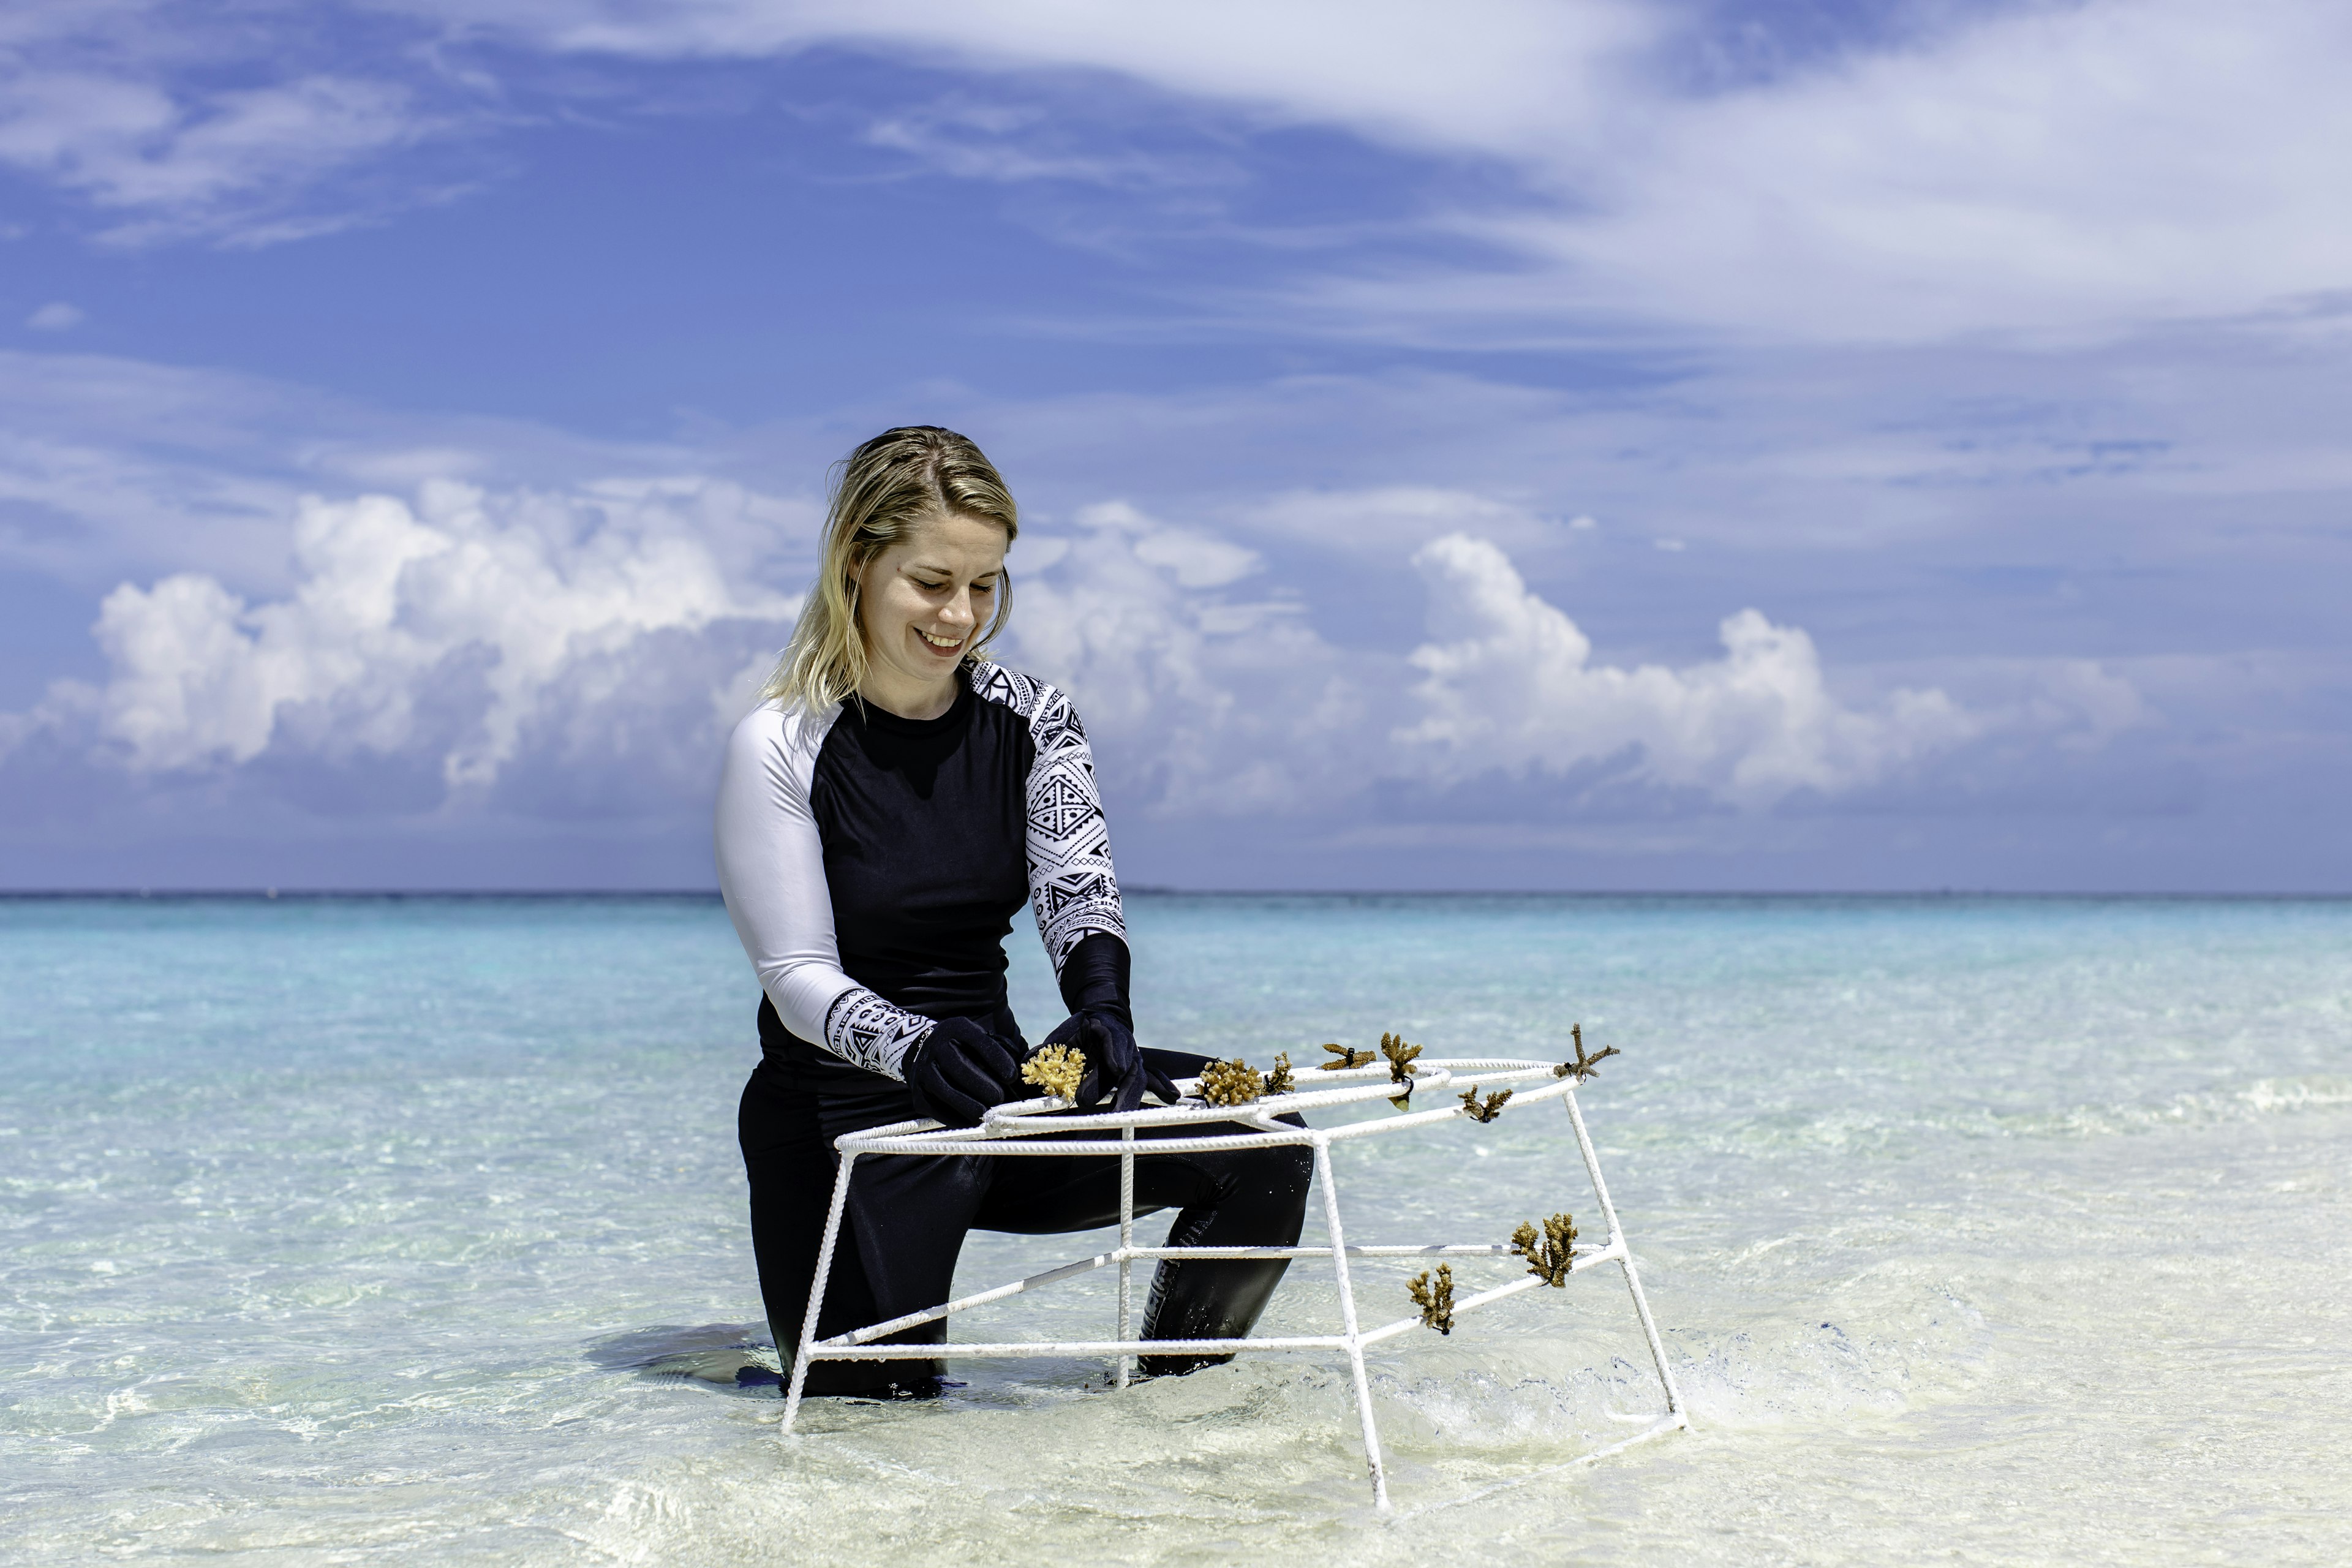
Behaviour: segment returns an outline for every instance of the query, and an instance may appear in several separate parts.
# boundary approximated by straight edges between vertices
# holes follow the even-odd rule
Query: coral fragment
[[[1212,1062],[1200,1075],[1200,1090],[1202,1100],[1211,1105],[1234,1106],[1257,1100],[1264,1091],[1264,1079],[1241,1058],[1237,1058],[1228,1062]]]
[[[1555,1078],[1573,1077],[1580,1084],[1593,1075],[1599,1062],[1609,1057],[1621,1054],[1615,1047],[1605,1047],[1597,1053],[1588,1056],[1582,1041],[1580,1023],[1571,1026],[1571,1036],[1576,1056],[1575,1061],[1557,1065],[1552,1068]]]
[[[1465,1113],[1481,1123],[1491,1122],[1512,1096],[1514,1091],[1507,1089],[1488,1094],[1482,1106],[1477,1091],[1474,1089],[1465,1091],[1461,1096]]]
[[[1449,1335],[1454,1325],[1454,1284],[1450,1265],[1440,1264],[1433,1285],[1431,1273],[1425,1271],[1407,1283],[1412,1300],[1421,1310],[1423,1326],[1436,1328],[1442,1334]]]
[[[1528,1260],[1529,1273],[1539,1276],[1551,1287],[1563,1287],[1571,1269],[1573,1245],[1578,1234],[1570,1214],[1557,1214],[1543,1220],[1540,1237],[1533,1222],[1521,1222],[1511,1237],[1511,1252]]]
[[[1043,1089],[1046,1094],[1068,1100],[1074,1100],[1084,1076],[1087,1060],[1082,1050],[1056,1044],[1043,1047],[1031,1056],[1021,1069],[1021,1080]]]
[[[1387,1058],[1392,1081],[1402,1086],[1402,1092],[1392,1097],[1390,1102],[1400,1110],[1408,1109],[1413,1086],[1413,1076],[1411,1064],[1422,1052],[1422,1047],[1408,1045],[1401,1035],[1384,1033],[1381,1042],[1381,1053]]]

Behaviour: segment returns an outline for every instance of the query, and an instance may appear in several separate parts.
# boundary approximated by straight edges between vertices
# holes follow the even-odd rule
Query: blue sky
[[[2350,449],[2352,315],[2352,17],[2326,4],[1298,5],[519,0],[220,6],[19,0],[0,26],[0,887],[709,886],[707,808],[719,738],[783,636],[808,569],[825,463],[887,424],[946,422],[982,441],[1025,506],[1010,659],[1071,688],[1096,739],[1127,879],[1174,887],[2351,890]]]

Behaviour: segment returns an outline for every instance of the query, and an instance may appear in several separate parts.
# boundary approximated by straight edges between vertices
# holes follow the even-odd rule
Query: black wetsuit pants
[[[820,1339],[947,1301],[962,1239],[971,1227],[1024,1234],[1061,1233],[1116,1224],[1118,1215],[1118,1160],[1096,1157],[864,1156],[858,1158],[816,1333]],[[738,1129],[748,1173],[753,1247],[771,1331],[789,1368],[805,1313],[834,1182],[834,1137],[915,1116],[903,1085],[849,1068],[805,1046],[789,1055],[771,1051],[745,1086]],[[1168,1242],[1180,1246],[1295,1246],[1299,1236],[1311,1180],[1311,1151],[1298,1145],[1208,1153],[1139,1154],[1136,1161],[1136,1213],[1178,1208]],[[1279,1260],[1160,1262],[1143,1322],[1145,1338],[1237,1338],[1255,1325],[1288,1264]],[[920,1389],[940,1374],[941,1363],[929,1361],[815,1362],[805,1388],[815,1394]],[[1172,1078],[1195,1075],[1209,1058],[1147,1049],[1145,1054]],[[1176,1373],[1227,1357],[1141,1358],[1144,1373]],[[943,1319],[891,1336],[888,1342],[946,1343]],[[1233,1123],[1167,1129],[1160,1136],[1249,1131]]]

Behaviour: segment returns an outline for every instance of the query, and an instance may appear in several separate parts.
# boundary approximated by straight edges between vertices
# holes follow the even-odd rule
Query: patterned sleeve
[[[1081,724],[1066,694],[1049,685],[991,664],[976,674],[975,690],[1005,704],[1026,719],[1035,752],[1026,787],[1026,849],[1033,912],[1057,979],[1070,951],[1089,932],[1100,931],[1125,938],[1126,928],[1090,748]]]

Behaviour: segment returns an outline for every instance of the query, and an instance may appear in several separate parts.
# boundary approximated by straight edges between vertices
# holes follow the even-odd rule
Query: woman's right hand
[[[993,1106],[1020,1097],[1019,1064],[1013,1045],[973,1018],[953,1017],[940,1020],[907,1054],[901,1069],[918,1112],[950,1127],[975,1127]]]

